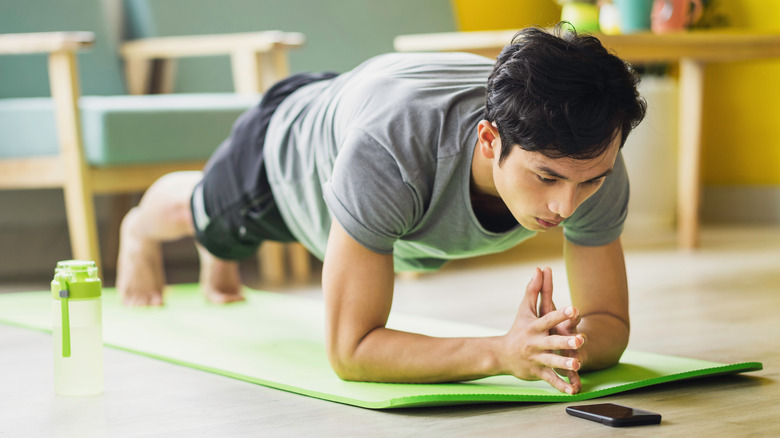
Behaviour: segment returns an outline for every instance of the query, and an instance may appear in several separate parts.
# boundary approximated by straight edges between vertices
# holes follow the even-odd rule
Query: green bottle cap
[[[58,261],[55,271],[54,279],[52,283],[52,294],[53,298],[58,299],[66,298],[75,300],[86,299],[92,299],[100,297],[102,289],[95,261],[74,260]]]

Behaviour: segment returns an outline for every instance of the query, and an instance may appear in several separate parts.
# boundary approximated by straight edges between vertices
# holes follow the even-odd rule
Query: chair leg
[[[94,192],[91,185],[91,175],[84,156],[81,134],[81,126],[78,106],[79,92],[75,52],[60,51],[49,54],[49,74],[51,91],[54,102],[59,146],[65,171],[64,192],[65,204],[73,258],[95,261],[100,271],[102,267],[99,249],[94,203]]]
[[[309,252],[304,246],[299,243],[286,244],[288,252],[292,277],[294,282],[304,283],[309,281],[311,274],[311,261]]]
[[[261,277],[261,281],[271,284],[280,284],[284,282],[286,278],[284,258],[284,244],[276,242],[267,241],[263,242],[258,252],[258,266]]]
[[[98,272],[102,272],[102,263],[100,252],[93,194],[84,191],[66,184],[64,189],[66,213],[73,258],[83,260],[94,260],[98,268]]]
[[[107,272],[115,272],[119,245],[120,240],[119,236],[121,224],[125,216],[136,203],[135,195],[130,194],[120,193],[109,196],[109,202],[108,223],[106,231],[104,234],[104,258],[103,269]]]

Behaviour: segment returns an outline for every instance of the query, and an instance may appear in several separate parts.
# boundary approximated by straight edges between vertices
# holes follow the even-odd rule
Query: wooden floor
[[[540,436],[552,437],[627,436],[780,436],[780,347],[780,228],[704,228],[701,249],[693,253],[675,249],[673,236],[663,234],[625,240],[631,295],[632,333],[629,348],[723,362],[762,361],[763,372],[669,384],[599,399],[661,413],[663,424],[620,430],[568,416],[564,411],[566,404],[509,404],[374,411],[303,397],[111,349],[105,351],[105,394],[96,397],[70,398],[53,396],[51,336],[0,324],[0,437],[110,437],[403,436]],[[459,262],[439,272],[414,279],[398,279],[395,311],[432,316],[504,328],[510,324],[533,266],[552,266],[559,303],[566,302],[566,281],[556,243],[560,236],[551,235],[507,255]],[[288,293],[320,298],[316,285],[292,288]]]

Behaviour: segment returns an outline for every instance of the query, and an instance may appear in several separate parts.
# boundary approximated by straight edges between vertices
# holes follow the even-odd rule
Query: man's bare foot
[[[241,301],[245,299],[241,291],[242,287],[239,270],[239,266],[237,262],[222,260],[215,257],[200,245],[195,243],[200,257],[200,285],[206,299],[210,302],[216,304],[224,304]]]
[[[139,210],[135,207],[124,218],[120,228],[120,244],[117,265],[117,275],[116,286],[123,305],[140,306],[159,306],[163,304],[162,293],[165,283],[162,261],[162,253],[160,243],[144,237],[138,230],[139,222]]]

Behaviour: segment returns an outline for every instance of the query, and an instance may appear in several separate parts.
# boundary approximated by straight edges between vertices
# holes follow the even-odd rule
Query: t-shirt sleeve
[[[355,241],[371,250],[383,254],[392,253],[394,242],[409,231],[418,218],[421,208],[414,189],[390,151],[365,132],[353,129],[346,137],[339,151],[330,179],[326,182],[323,193],[325,201],[333,217]]]
[[[619,154],[616,160],[613,173],[606,178],[604,183],[597,192],[583,203],[572,216],[563,222],[565,238],[575,244],[586,246],[601,246],[612,242],[620,236],[627,215],[629,196],[629,182],[622,154]]]

